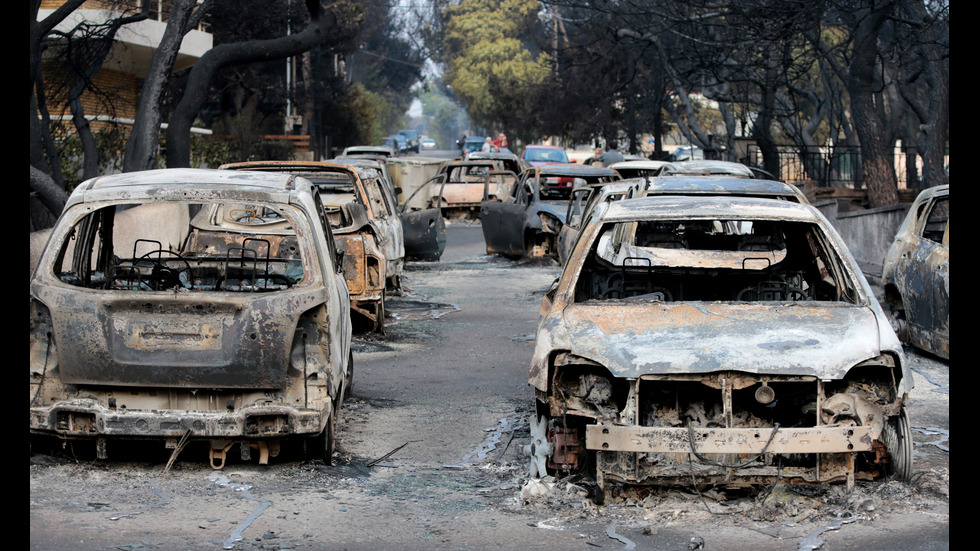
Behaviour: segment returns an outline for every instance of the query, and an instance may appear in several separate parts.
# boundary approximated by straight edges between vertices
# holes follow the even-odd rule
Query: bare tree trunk
[[[29,134],[30,144],[30,164],[42,170],[50,169],[45,159],[42,130],[39,125],[37,109],[39,105],[43,105],[43,98],[36,98],[35,93],[42,93],[43,87],[38,87],[41,70],[41,63],[42,41],[56,26],[80,6],[85,0],[67,0],[46,18],[39,22],[37,18],[42,0],[31,0],[30,11],[30,44],[29,48],[30,64],[30,72],[31,118]],[[57,157],[53,157],[49,162],[53,165],[58,163]]]
[[[198,0],[175,0],[163,37],[153,55],[148,73],[142,87],[137,108],[137,114],[126,147],[123,168],[123,172],[128,172],[153,169],[156,165],[161,120],[160,99],[173,68],[183,38],[195,25],[191,16]],[[209,7],[209,0],[194,12],[194,21],[199,20]]]
[[[68,92],[68,101],[72,113],[73,121],[82,143],[84,156],[83,163],[83,180],[93,178],[98,175],[99,161],[96,140],[93,134],[89,123],[85,116],[81,100],[81,96],[86,87],[90,84],[92,78],[101,68],[112,46],[115,34],[124,25],[146,19],[148,15],[140,14],[133,16],[121,17],[110,21],[105,35],[96,39],[96,46],[92,49],[93,53],[90,62]]]
[[[76,85],[70,93],[69,98],[69,106],[72,113],[72,120],[82,144],[83,156],[83,170],[82,181],[92,178],[98,175],[99,160],[96,140],[91,130],[91,126],[85,117],[84,110],[80,100],[81,90],[82,87]]]
[[[330,10],[320,9],[313,13],[311,23],[300,33],[274,39],[224,44],[212,48],[197,62],[191,71],[187,86],[173,114],[166,133],[167,145],[167,167],[190,167],[190,129],[205,100],[210,83],[217,70],[227,66],[251,62],[278,59],[298,54],[333,37],[330,31],[337,22],[336,15]]]
[[[879,118],[875,98],[875,67],[878,52],[877,43],[878,35],[893,4],[893,0],[888,0],[869,8],[854,30],[853,50],[854,54],[849,69],[847,84],[855,128],[859,137],[864,179],[867,187],[870,207],[889,206],[898,202],[896,177],[892,160],[891,144],[887,141],[883,121]]]
[[[30,167],[30,189],[32,193],[56,219],[61,213],[67,201],[68,196],[63,188],[57,184],[45,173],[34,167]]]

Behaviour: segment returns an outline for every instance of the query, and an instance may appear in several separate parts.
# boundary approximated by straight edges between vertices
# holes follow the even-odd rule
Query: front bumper
[[[778,480],[789,483],[824,483],[865,478],[855,464],[857,453],[877,451],[870,426],[826,426],[795,428],[674,428],[596,424],[586,426],[586,449],[597,451],[597,474],[604,479],[634,484],[690,484],[693,476],[700,483],[772,483]]]
[[[586,449],[591,450],[630,452],[678,453],[721,454],[749,454],[772,453],[777,454],[859,452],[872,450],[871,426],[835,426],[779,429],[765,428],[695,428],[697,429],[607,425],[600,424],[586,426]]]
[[[323,429],[327,420],[323,412],[286,406],[267,405],[246,407],[233,411],[155,410],[111,409],[93,400],[79,400],[59,402],[49,407],[31,407],[30,412],[30,432],[55,435],[64,438],[94,438],[111,437],[134,438],[179,438],[189,431],[193,439],[262,439],[318,435]],[[331,410],[332,404],[328,404],[327,412]]]

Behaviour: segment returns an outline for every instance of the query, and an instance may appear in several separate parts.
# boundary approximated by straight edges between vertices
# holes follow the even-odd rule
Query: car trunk
[[[281,293],[263,294],[242,293],[234,297],[216,297],[203,294],[175,297],[174,293],[142,293],[137,298],[130,293],[88,292],[84,302],[74,300],[72,294],[64,295],[56,308],[51,308],[61,378],[64,383],[80,384],[163,387],[245,388],[282,388],[286,386],[289,352],[297,319],[295,314],[285,314],[278,305],[285,304]]]

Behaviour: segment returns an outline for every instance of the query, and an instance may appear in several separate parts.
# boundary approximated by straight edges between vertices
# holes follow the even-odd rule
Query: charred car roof
[[[274,194],[292,191],[302,187],[311,189],[311,182],[291,175],[248,172],[231,172],[209,169],[161,169],[103,176],[82,183],[76,187],[69,199],[66,207],[83,202],[110,199],[150,199],[167,192],[194,198],[206,198],[217,193],[223,196],[237,196],[263,192]]]
[[[603,222],[661,218],[665,219],[694,218],[708,219],[715,218],[735,219],[739,218],[792,220],[811,222],[827,222],[818,211],[807,205],[761,198],[737,196],[703,197],[680,195],[665,197],[646,197],[609,203],[608,211],[602,216]]]
[[[762,197],[786,199],[802,203],[808,203],[801,191],[791,184],[769,180],[763,180],[726,176],[712,176],[699,177],[680,176],[660,177],[650,180],[647,186],[647,194],[710,195],[733,195]]]

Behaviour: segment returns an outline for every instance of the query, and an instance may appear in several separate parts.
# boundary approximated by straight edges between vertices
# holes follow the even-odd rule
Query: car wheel
[[[881,435],[881,439],[890,456],[890,460],[886,469],[888,474],[896,476],[901,480],[907,482],[910,478],[912,473],[914,444],[912,439],[911,426],[906,409],[903,407],[898,415],[888,419]]]
[[[887,299],[887,303],[889,322],[899,339],[903,343],[909,343],[910,339],[910,334],[905,314],[904,302],[900,296],[894,296]]]
[[[348,366],[346,372],[346,379],[343,394],[344,399],[350,398],[352,394],[353,379],[354,373],[354,365],[352,352],[349,352]]]
[[[323,461],[325,465],[333,465],[333,456],[335,449],[335,428],[337,410],[333,410],[330,414],[325,427],[321,433],[307,440],[306,445],[306,457],[308,461],[319,459]]]
[[[385,309],[386,294],[387,293],[383,292],[380,302],[378,304],[376,311],[376,320],[375,324],[376,326],[375,330],[379,333],[383,335],[385,334],[385,323],[386,307]]]

